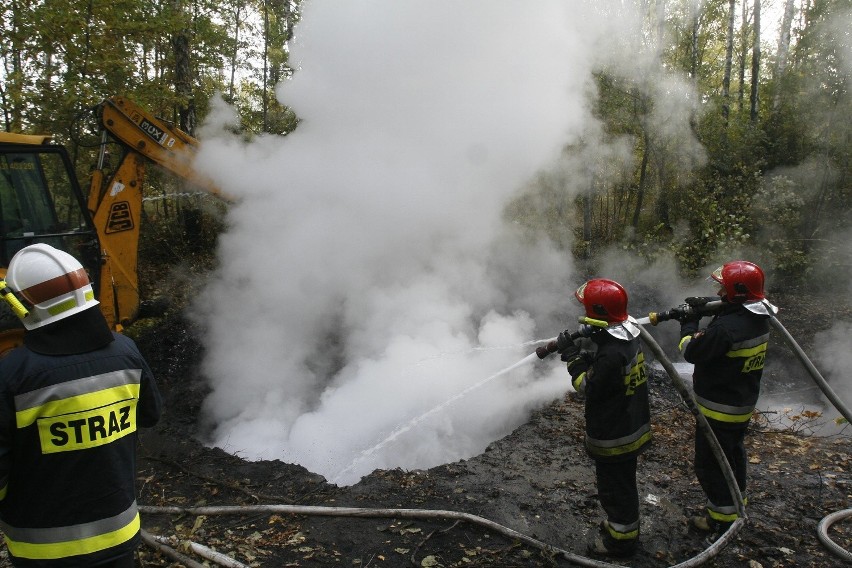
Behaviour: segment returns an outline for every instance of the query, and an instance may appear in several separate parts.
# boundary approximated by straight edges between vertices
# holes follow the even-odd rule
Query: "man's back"
[[[2,461],[8,482],[0,507],[0,516],[11,554],[19,559],[46,560],[91,553],[93,559],[135,549],[139,525],[134,486],[136,429],[156,424],[161,410],[161,401],[149,367],[130,338],[115,334],[114,341],[94,351],[62,355],[46,355],[21,347],[0,361],[0,447],[7,449]]]

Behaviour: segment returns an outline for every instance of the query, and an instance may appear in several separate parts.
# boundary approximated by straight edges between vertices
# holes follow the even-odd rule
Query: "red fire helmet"
[[[590,280],[578,288],[574,295],[585,308],[587,317],[612,323],[616,323],[626,321],[628,317],[627,310],[628,297],[624,288],[618,283],[612,280],[599,278]]]
[[[729,262],[713,271],[711,278],[721,284],[725,291],[725,297],[729,302],[738,303],[763,300],[765,296],[764,287],[765,278],[762,269],[753,262],[738,260]]]

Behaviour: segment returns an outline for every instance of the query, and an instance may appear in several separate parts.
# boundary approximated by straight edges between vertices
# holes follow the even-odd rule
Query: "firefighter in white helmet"
[[[26,329],[23,345],[0,360],[0,522],[14,567],[57,567],[62,566],[132,568],[141,530],[135,496],[135,450],[138,427],[152,427],[160,417],[161,399],[150,368],[131,339],[111,331],[100,310],[84,267],[73,256],[44,243],[23,247],[10,261],[5,282],[25,309],[16,311]]]

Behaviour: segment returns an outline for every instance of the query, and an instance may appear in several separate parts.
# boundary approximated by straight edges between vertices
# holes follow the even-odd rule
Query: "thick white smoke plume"
[[[375,468],[426,467],[474,455],[527,418],[530,409],[558,397],[570,387],[562,364],[534,362],[489,379],[533,352],[535,338],[547,338],[574,324],[579,311],[570,294],[582,278],[573,274],[571,257],[544,244],[523,242],[500,220],[505,203],[541,169],[554,167],[564,146],[596,130],[587,105],[593,68],[607,38],[629,38],[629,29],[612,30],[617,18],[595,12],[595,2],[536,1],[364,1],[307,3],[292,51],[296,77],[278,87],[279,97],[302,118],[297,130],[285,138],[263,137],[246,146],[224,133],[227,119],[214,116],[207,128],[200,164],[229,192],[241,198],[230,212],[228,232],[221,238],[220,266],[197,307],[207,332],[205,371],[213,390],[205,405],[213,444],[250,459],[278,459],[298,463],[339,483],[352,483]],[[429,412],[479,382],[484,383],[436,413]]]

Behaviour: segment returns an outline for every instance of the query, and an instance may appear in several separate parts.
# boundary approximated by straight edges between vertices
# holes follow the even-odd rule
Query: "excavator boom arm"
[[[93,173],[89,195],[88,207],[100,238],[102,256],[104,260],[100,278],[101,301],[108,320],[122,326],[136,318],[140,302],[137,276],[139,228],[142,214],[142,188],[147,166],[153,164],[184,180],[192,186],[227,200],[209,179],[195,170],[193,164],[198,148],[198,141],[180,129],[153,116],[131,100],[123,97],[111,97],[99,105],[99,124],[103,134],[102,151],[98,167]],[[109,137],[119,143],[123,150],[121,161],[110,176],[105,173],[103,154]]]
[[[112,97],[103,102],[100,109],[100,126],[125,147],[127,151],[139,153],[151,162],[207,192],[225,198],[211,180],[194,169],[193,163],[198,147],[198,140],[183,131],[156,118],[135,103],[124,97]]]

